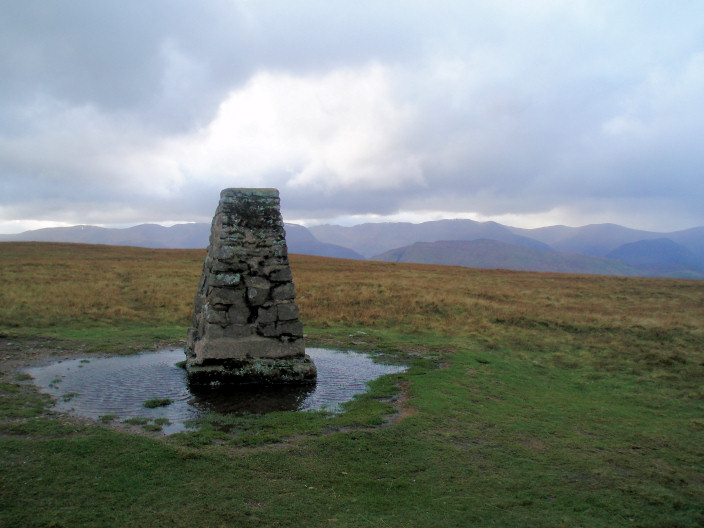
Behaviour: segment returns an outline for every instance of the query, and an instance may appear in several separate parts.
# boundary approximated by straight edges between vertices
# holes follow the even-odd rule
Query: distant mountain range
[[[618,261],[605,258],[573,254],[560,253],[485,239],[467,241],[454,241],[420,242],[375,256],[373,260],[399,262],[455,265],[477,268],[497,268],[513,270],[558,272],[632,276],[640,274],[628,265]]]
[[[369,223],[348,227],[333,225],[322,225],[309,228],[317,239],[326,242],[334,241],[339,244],[352,249],[369,258],[389,250],[419,242],[429,242],[455,240],[468,240],[487,239],[549,251],[553,250],[548,244],[534,238],[513,232],[510,228],[494,222],[477,222],[470,220],[442,220],[417,224],[409,223]]]
[[[333,240],[360,253],[371,260],[426,263],[523,270],[665,277],[704,278],[704,227],[668,233],[661,233],[636,230],[613,224],[602,224],[579,227],[555,226],[533,229],[512,228],[493,222],[479,222],[461,219],[427,222],[419,224],[405,223],[362,224],[350,227],[323,225],[310,228],[311,232],[321,241]],[[481,244],[449,244],[456,241],[483,241]],[[501,242],[491,245],[485,241]]]
[[[207,247],[210,233],[211,225],[206,223],[187,223],[166,227],[155,224],[144,224],[124,229],[104,228],[85,225],[34,230],[12,235],[0,235],[0,241],[24,241],[65,242],[130,246],[154,248],[171,248],[194,249]],[[349,248],[319,241],[307,228],[294,224],[285,224],[287,244],[290,252],[328,257],[352,259],[365,259],[362,255]]]
[[[603,224],[578,227],[554,226],[535,229],[513,228],[493,222],[478,222],[470,220],[443,220],[416,224],[408,223],[375,223],[346,227],[334,225],[324,225],[308,228],[294,224],[285,224],[289,252],[339,258],[440,264],[487,268],[632,276],[677,277],[704,279],[704,227],[668,233],[661,233],[636,230],[613,224]],[[41,229],[13,235],[0,235],[0,241],[37,241],[72,242],[162,248],[202,248],[207,247],[210,225],[203,222],[162,227],[151,223],[123,229],[112,229],[89,226]]]

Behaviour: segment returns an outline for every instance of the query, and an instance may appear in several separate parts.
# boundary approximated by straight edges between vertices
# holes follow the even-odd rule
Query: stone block
[[[226,306],[239,304],[244,306],[245,300],[244,302],[245,293],[244,289],[238,289],[219,287],[213,287],[208,297],[211,304],[221,304]]]
[[[197,290],[199,293],[204,291],[206,287],[208,276],[208,274],[204,271],[199,282],[198,288]],[[201,303],[201,307],[202,309],[202,305]]]
[[[277,307],[275,306],[268,307],[260,307],[258,310],[257,322],[265,324],[268,323],[274,323],[278,320]]]
[[[189,328],[187,335],[187,347],[191,347],[191,348],[198,339],[198,337],[197,332],[195,328]]]
[[[279,335],[288,335],[298,337],[303,337],[303,324],[299,321],[287,321],[277,323],[276,327]]]
[[[241,281],[241,275],[237,273],[219,272],[221,273],[214,273],[210,275],[208,282],[209,285],[214,287],[231,286],[237,286]]]
[[[207,325],[204,337],[208,339],[235,338],[240,338],[254,335],[254,326],[246,324],[242,325],[236,324],[231,324],[224,326],[213,324]]]
[[[194,347],[195,357],[191,364],[215,363],[229,359],[303,357],[305,352],[304,346],[302,342],[283,343],[279,340],[256,335],[233,338],[217,338],[198,341]]]
[[[268,270],[268,275],[270,280],[274,282],[289,282],[293,279],[290,267],[279,267]]]
[[[293,300],[295,297],[295,293],[294,284],[292,282],[273,287],[271,293],[272,299],[277,300]]]
[[[195,326],[197,335],[202,338],[205,334],[205,330],[208,324],[204,313],[202,312],[195,316],[196,320],[196,324]]]
[[[205,304],[206,296],[200,293],[197,293],[194,299],[194,313],[201,313]]]
[[[249,275],[244,277],[244,283],[246,287],[250,288],[254,288],[264,290],[268,290],[272,287],[270,281],[263,277],[257,276],[253,276]]]
[[[297,306],[295,303],[283,303],[278,305],[277,306],[277,318],[281,321],[285,321],[298,320],[299,314]]]
[[[218,309],[215,307],[223,307],[223,305],[219,305],[213,306],[206,304],[204,308],[204,312],[206,321],[210,324],[227,325],[228,321],[227,312],[226,310]]]
[[[216,260],[223,262],[231,262],[236,259],[237,255],[235,249],[231,246],[221,246],[213,252],[213,255]]]
[[[228,319],[229,323],[238,325],[242,324],[246,324],[250,321],[251,315],[251,311],[250,307],[245,304],[243,299],[242,301],[237,303],[230,306],[228,310]]]
[[[253,287],[247,289],[247,301],[249,305],[255,307],[262,306],[269,298],[270,289],[262,289]]]
[[[269,324],[259,324],[257,328],[257,333],[263,336],[268,337],[277,337],[281,334],[278,329],[278,325],[274,323]]]

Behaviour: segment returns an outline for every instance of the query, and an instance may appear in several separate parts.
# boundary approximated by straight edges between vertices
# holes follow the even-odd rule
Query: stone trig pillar
[[[289,265],[283,222],[279,208],[279,194],[277,189],[235,189],[223,189],[212,224],[210,239],[202,275],[194,301],[193,326],[188,333],[186,368],[190,382],[195,384],[302,383],[316,381],[316,367],[305,353],[302,324],[299,320],[291,271]]]

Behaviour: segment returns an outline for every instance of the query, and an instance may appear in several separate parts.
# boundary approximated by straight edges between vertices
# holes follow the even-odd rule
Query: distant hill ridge
[[[513,233],[510,228],[494,222],[478,222],[470,220],[457,219],[426,222],[418,224],[404,222],[394,223],[369,223],[348,227],[333,225],[323,225],[311,227],[311,231],[319,240],[327,242],[333,241],[353,249],[366,257],[370,257],[391,249],[419,242],[433,242],[441,240],[464,240],[491,239],[516,245],[552,251],[553,250],[547,243],[519,234]]]
[[[704,270],[701,260],[694,253],[684,246],[673,241],[668,238],[658,238],[660,239],[643,240],[636,242],[625,244],[607,254],[608,258],[619,260],[642,271],[646,271],[654,275],[670,275],[675,274],[683,276],[689,271]]]
[[[479,268],[496,268],[521,271],[537,271],[631,276],[639,274],[637,270],[619,261],[604,258],[573,254],[560,253],[484,239],[468,241],[454,241],[420,242],[375,256],[372,260],[395,262],[441,264]]]
[[[197,249],[207,247],[210,234],[211,225],[206,223],[186,223],[166,227],[155,224],[143,224],[128,228],[118,229],[83,225],[68,227],[50,228],[28,231],[14,235],[0,235],[0,241],[31,241],[84,243],[159,248]],[[363,259],[363,256],[348,248],[318,241],[306,227],[294,224],[285,224],[288,252],[347,259]]]
[[[370,223],[349,227],[334,225],[322,225],[309,228],[294,224],[286,224],[289,252],[347,259],[395,259],[400,262],[430,262],[442,264],[541,271],[670,277],[704,278],[704,227],[666,233],[637,230],[614,224],[598,224],[579,227],[553,226],[534,229],[513,228],[496,223],[457,219],[418,223]],[[20,240],[33,241],[74,242],[161,248],[203,248],[207,246],[210,228],[207,223],[189,223],[165,227],[153,224],[145,224],[123,229],[113,229],[88,226],[41,229],[13,235],[0,235],[0,241]],[[454,242],[482,241],[476,244],[454,244]]]

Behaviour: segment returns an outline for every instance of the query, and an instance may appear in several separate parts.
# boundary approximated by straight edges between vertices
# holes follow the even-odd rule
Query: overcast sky
[[[285,221],[313,224],[453,218],[490,219],[521,227],[615,222],[631,227],[665,231],[704,225],[704,4],[699,0],[647,0],[323,1],[207,0],[29,2],[25,0],[4,0],[0,5],[0,232],[8,233],[46,226],[84,224],[114,226],[211,220],[222,188],[230,187],[278,187]]]

